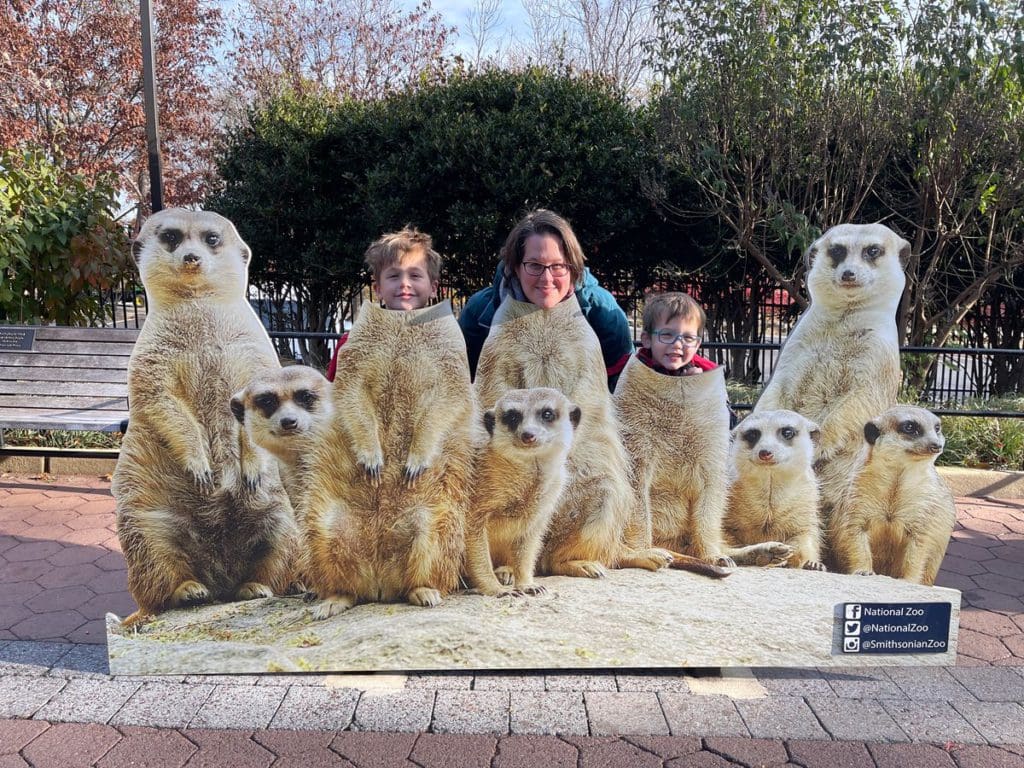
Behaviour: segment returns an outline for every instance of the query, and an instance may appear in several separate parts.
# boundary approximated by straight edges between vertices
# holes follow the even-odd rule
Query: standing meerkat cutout
[[[739,565],[777,565],[814,570],[825,570],[821,557],[821,540],[818,481],[813,469],[814,443],[819,435],[818,426],[793,411],[761,411],[747,417],[734,429],[730,455],[730,467],[733,473],[724,521],[724,532],[730,553]],[[781,543],[776,547],[766,547],[764,542]]]
[[[330,384],[320,372],[308,366],[294,365],[264,372],[254,377],[244,389],[236,393],[231,400],[231,409],[252,443],[267,451],[276,458],[281,478],[297,517],[301,521],[304,508],[304,492],[308,482],[308,463],[313,444],[319,437],[319,431],[329,424],[333,415]]]
[[[535,567],[550,519],[557,505],[566,480],[566,462],[582,412],[557,389],[533,388],[524,390],[509,390],[484,414],[483,421],[490,438],[478,458],[474,492],[467,516],[466,541],[466,570],[474,587],[486,595],[541,594],[545,588],[533,582]]]
[[[863,424],[895,403],[901,380],[896,314],[905,283],[904,265],[911,245],[882,224],[843,224],[830,229],[811,245],[806,255],[808,266],[807,284],[811,303],[783,345],[779,362],[754,412],[785,409],[795,411],[821,426],[814,459],[821,483],[821,500],[826,513],[838,502],[849,479],[858,452]]]
[[[720,366],[697,375],[674,376],[654,371],[633,355],[628,362],[617,384],[614,397],[624,444],[632,462],[636,511],[627,531],[627,541],[639,547],[642,543],[686,554],[705,564],[730,567],[735,564],[725,551],[722,536],[722,519],[726,499],[729,416],[724,371]],[[722,575],[708,570],[708,575]]]
[[[507,297],[497,310],[480,354],[475,389],[481,402],[496,402],[507,390],[546,386],[560,390],[578,406],[584,414],[568,459],[566,487],[551,522],[538,565],[539,573],[594,578],[604,576],[606,567],[638,567],[654,570],[666,566],[672,556],[662,549],[633,549],[625,546],[624,535],[633,507],[626,455],[619,437],[607,384],[607,375],[597,336],[583,316],[575,295],[571,295],[549,310]]]
[[[305,559],[302,571],[322,601],[314,610],[315,618],[327,618],[360,602],[405,600],[419,606],[433,606],[458,586],[464,542],[464,527],[474,453],[475,405],[463,339],[448,302],[403,312],[365,304],[338,357],[339,376],[333,384],[334,419],[312,453],[305,521]]]
[[[164,609],[213,599],[249,599],[283,592],[288,584],[298,535],[288,499],[265,455],[255,449],[231,413],[228,399],[258,371],[279,367],[268,335],[245,298],[250,252],[230,221],[214,213],[169,209],[150,216],[132,247],[148,297],[149,311],[128,365],[130,426],[124,438],[111,486],[117,507],[118,534],[128,567],[128,588],[140,608],[124,621],[129,627]]]
[[[933,466],[945,443],[938,417],[925,409],[912,406],[896,406],[865,424],[863,434],[866,439],[847,490],[834,512],[829,526],[829,547],[841,572],[865,575],[876,573],[927,585],[933,585],[954,529],[956,513],[953,496]]]

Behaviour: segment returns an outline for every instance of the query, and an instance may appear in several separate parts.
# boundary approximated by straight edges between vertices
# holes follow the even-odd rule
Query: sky
[[[475,46],[468,32],[470,14],[476,4],[475,0],[432,0],[431,5],[434,11],[440,14],[446,25],[456,27],[460,32],[453,45],[453,53],[467,55],[475,52]],[[516,39],[523,39],[528,33],[528,21],[525,9],[519,0],[501,3],[501,32],[493,34],[495,39],[489,41],[492,45],[511,36]],[[411,9],[417,4],[411,0],[400,0],[402,6]]]

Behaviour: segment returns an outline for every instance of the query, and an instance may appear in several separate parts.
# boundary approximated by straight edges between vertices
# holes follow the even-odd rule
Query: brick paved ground
[[[1024,503],[958,498],[959,521],[938,583],[963,591],[958,663],[953,668],[789,669],[728,670],[724,679],[668,674],[434,674],[403,677],[267,676],[110,677],[107,672],[102,616],[109,610],[125,615],[134,608],[125,586],[125,568],[113,528],[113,506],[107,479],[37,478],[0,476],[0,766],[84,765],[449,766],[590,765],[1017,766],[1024,768],[1024,551]]]

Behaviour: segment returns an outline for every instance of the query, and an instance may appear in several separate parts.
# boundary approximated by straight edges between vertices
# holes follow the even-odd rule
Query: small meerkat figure
[[[953,496],[934,468],[945,442],[939,418],[925,409],[913,406],[895,406],[864,425],[865,442],[846,493],[833,513],[829,528],[829,547],[840,571],[860,575],[881,574],[925,585],[933,585],[954,528],[956,514]]]
[[[474,492],[467,515],[466,542],[466,568],[472,584],[485,595],[543,594],[544,587],[534,583],[534,571],[549,521],[558,503],[567,477],[566,462],[582,411],[555,388],[509,389],[482,418],[489,438],[478,459]]]
[[[254,377],[245,388],[235,394],[230,401],[231,410],[254,444],[272,454],[277,460],[281,478],[300,524],[303,516],[304,495],[310,452],[320,430],[330,423],[333,413],[329,381],[318,371],[308,366],[294,365],[261,373]]]
[[[776,565],[822,571],[827,569],[821,561],[821,540],[818,481],[813,469],[814,444],[819,434],[817,425],[793,411],[760,411],[745,418],[733,431],[730,453],[731,480],[723,526],[729,553],[739,565]]]

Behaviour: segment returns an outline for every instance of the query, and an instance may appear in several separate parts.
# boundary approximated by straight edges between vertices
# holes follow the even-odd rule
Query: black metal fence
[[[900,350],[904,371],[919,401],[939,413],[1024,417],[1024,413],[1001,410],[968,410],[967,403],[973,400],[987,400],[997,396],[1024,397],[1024,377],[1012,375],[1013,371],[1024,370],[1024,349],[993,349],[978,347],[905,347]],[[730,339],[728,307],[712,298],[705,298],[708,315],[707,339],[702,348],[703,355],[726,368],[727,377],[741,379],[754,390],[766,383],[778,360],[781,344],[791,329],[797,315],[789,298],[776,289],[743,299],[758,298],[757,327],[744,329],[744,336],[763,339],[757,342]],[[303,330],[303,310],[299,302],[277,293],[269,293],[252,287],[250,301],[268,329],[281,355],[324,368],[342,332],[309,332]],[[128,282],[104,293],[101,298],[106,326],[113,327],[140,327],[146,315],[145,297],[141,287]],[[625,296],[619,291],[616,295],[625,309],[637,341],[642,327],[642,296]],[[342,329],[348,326],[361,301],[375,301],[368,287],[360,294],[344,298],[347,316],[338,322]],[[457,314],[466,298],[442,287],[442,296],[451,300]],[[311,359],[314,345],[325,359]],[[924,376],[911,383],[914,371],[925,371]],[[1002,391],[996,391],[992,385],[997,379],[1003,383]],[[1011,371],[1010,388],[1006,387],[1006,370]]]

